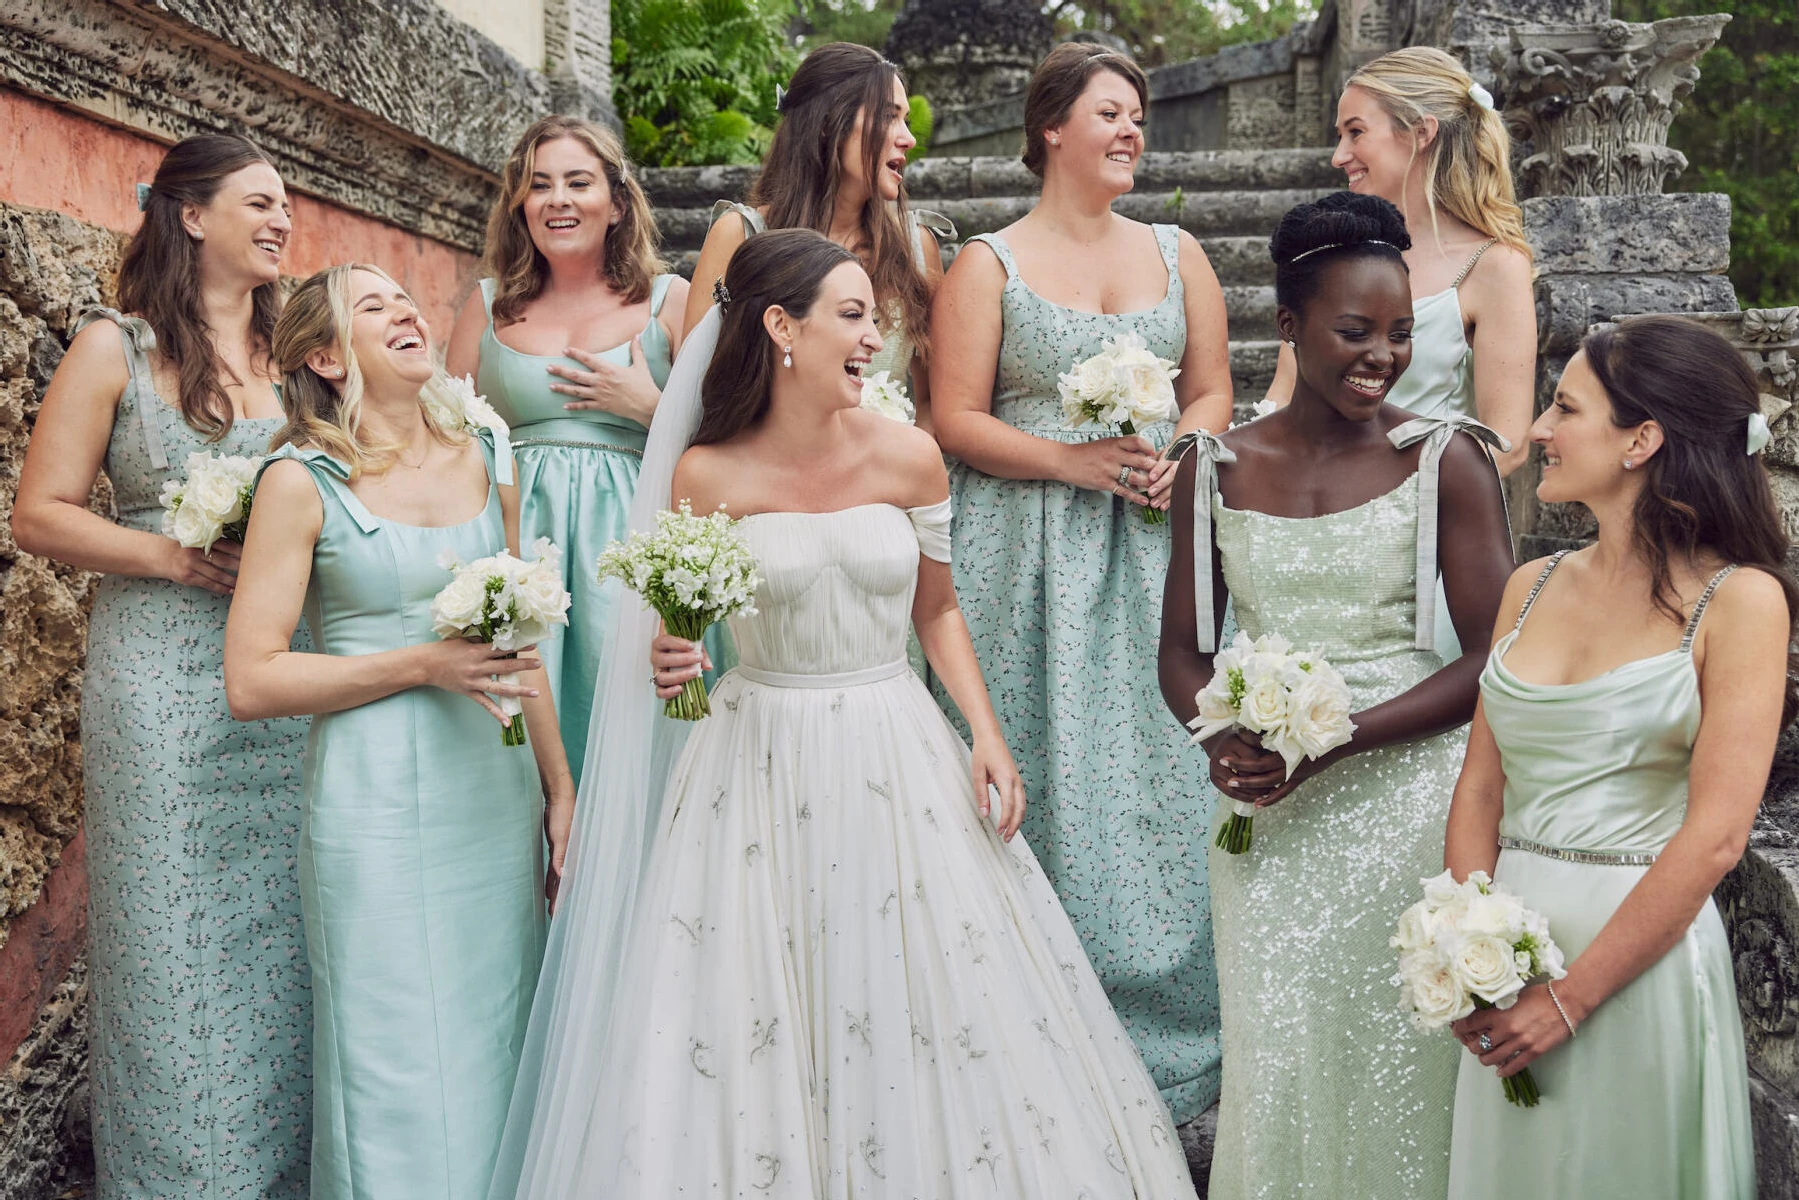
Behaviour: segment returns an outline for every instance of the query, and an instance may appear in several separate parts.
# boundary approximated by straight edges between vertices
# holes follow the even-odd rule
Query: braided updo
[[[1403,216],[1393,204],[1376,196],[1339,191],[1312,202],[1296,205],[1283,216],[1270,242],[1270,254],[1276,264],[1276,303],[1297,313],[1315,293],[1320,275],[1326,267],[1347,257],[1385,257],[1404,265],[1401,252],[1412,245]]]

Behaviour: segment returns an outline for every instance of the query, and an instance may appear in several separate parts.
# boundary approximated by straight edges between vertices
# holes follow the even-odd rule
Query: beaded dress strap
[[[1497,244],[1499,238],[1491,238],[1477,249],[1471,257],[1464,265],[1452,283],[1452,289],[1458,288],[1474,268],[1487,251]]]
[[[1690,653],[1701,619],[1715,592],[1721,583],[1738,568],[1735,563],[1721,569],[1711,578],[1695,605],[1686,625],[1679,648],[1682,653]]]
[[[1510,450],[1509,440],[1471,417],[1453,416],[1413,418],[1389,432],[1388,439],[1397,450],[1421,441],[1425,442],[1418,465],[1419,487],[1417,516],[1416,583],[1417,596],[1415,648],[1432,651],[1436,645],[1435,623],[1436,606],[1426,593],[1434,591],[1438,572],[1438,506],[1441,457],[1457,432],[1465,432],[1481,443],[1490,465],[1493,461],[1493,450]]]
[[[1548,561],[1522,603],[1513,631],[1515,633],[1521,629],[1528,614],[1549,578],[1560,562],[1571,551],[1564,549],[1553,554]]]
[[[169,465],[159,423],[159,410],[165,406],[155,391],[148,355],[156,346],[156,337],[149,323],[142,318],[126,316],[115,309],[96,306],[81,315],[71,332],[71,339],[89,325],[100,320],[109,320],[120,327],[130,380],[150,463],[156,470],[166,470]]]
[[[1238,457],[1213,434],[1200,430],[1181,436],[1170,447],[1165,457],[1177,462],[1190,451],[1196,456],[1193,495],[1193,567],[1198,649],[1202,653],[1217,653],[1217,641],[1211,568],[1213,550],[1212,503],[1217,491],[1217,468],[1219,464],[1236,462]]]

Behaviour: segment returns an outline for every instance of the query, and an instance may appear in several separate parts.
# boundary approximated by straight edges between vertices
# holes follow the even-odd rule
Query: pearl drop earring
[[[792,347],[790,345],[785,348],[783,360],[783,366],[790,369],[793,365],[791,356],[792,352]]]

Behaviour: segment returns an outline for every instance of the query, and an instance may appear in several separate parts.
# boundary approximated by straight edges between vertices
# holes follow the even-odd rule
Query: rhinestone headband
[[[1334,243],[1318,246],[1296,255],[1288,261],[1288,265],[1295,263],[1311,255],[1326,251],[1354,245],[1364,245],[1385,246],[1398,251],[1398,247],[1387,241],[1376,239],[1370,239],[1364,242],[1352,243]]]

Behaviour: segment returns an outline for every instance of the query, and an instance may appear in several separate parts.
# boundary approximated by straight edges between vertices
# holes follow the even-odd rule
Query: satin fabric
[[[299,871],[316,1008],[312,1200],[450,1200],[486,1195],[533,996],[545,931],[540,783],[531,748],[502,746],[500,725],[472,699],[421,686],[314,720],[306,752]],[[433,640],[429,604],[451,576],[437,558],[447,548],[466,561],[506,548],[497,487],[476,519],[449,527],[414,527],[372,516],[347,486],[347,468],[320,451],[287,447],[274,457],[301,460],[312,474],[325,508],[304,612],[315,642],[328,655],[368,654]]]
[[[1461,1200],[1513,1200],[1523,1177],[1532,1196],[1550,1200],[1619,1196],[1642,1200],[1746,1200],[1756,1192],[1745,1055],[1727,935],[1711,899],[1664,957],[1592,1012],[1570,1039],[1530,1064],[1543,1099],[1533,1110],[1505,1103],[1496,1074],[1463,1051],[1457,1089],[1449,1194]],[[1560,849],[1616,854],[1659,853],[1685,820],[1691,754],[1702,714],[1698,677],[1687,648],[1630,662],[1593,679],[1565,686],[1534,684],[1514,676],[1504,663],[1518,628],[1495,645],[1480,683],[1484,712],[1499,748],[1506,777],[1501,835]],[[1549,920],[1550,931],[1570,963],[1587,948],[1649,867],[1574,863],[1505,848],[1494,876]]]

